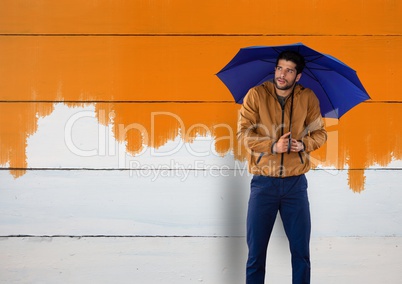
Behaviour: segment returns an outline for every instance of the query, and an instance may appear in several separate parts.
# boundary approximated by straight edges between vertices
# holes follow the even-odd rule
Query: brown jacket
[[[327,136],[320,111],[319,102],[313,91],[300,85],[295,86],[293,97],[293,109],[291,127],[291,137],[304,143],[304,152],[294,152],[278,154],[273,152],[274,143],[284,134],[289,132],[289,126],[292,95],[287,97],[283,110],[276,96],[273,83],[268,81],[249,90],[245,97],[240,111],[237,136],[240,142],[244,144],[247,154],[249,172],[253,174],[279,177],[296,176],[307,172],[310,168],[310,160],[309,153],[317,149],[325,143]]]

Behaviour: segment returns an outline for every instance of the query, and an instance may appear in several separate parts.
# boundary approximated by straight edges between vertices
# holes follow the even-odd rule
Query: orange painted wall
[[[354,68],[373,100],[359,105],[338,121],[327,121],[328,131],[333,134],[326,147],[314,154],[323,164],[349,170],[349,187],[357,192],[364,189],[364,170],[373,165],[385,166],[393,159],[402,159],[401,93],[397,86],[401,77],[402,25],[399,19],[402,9],[401,1],[319,1],[307,0],[299,1],[293,10],[276,1],[199,1],[195,4],[191,1],[35,1],[8,1],[0,2],[0,165],[11,170],[15,177],[22,175],[27,167],[25,150],[27,137],[37,131],[37,119],[52,113],[54,102],[64,102],[72,106],[95,103],[100,123],[109,122],[99,114],[113,111],[115,124],[127,125],[138,122],[150,132],[150,114],[154,111],[168,111],[179,115],[187,129],[198,123],[207,127],[195,129],[182,138],[190,142],[196,131],[205,136],[208,128],[217,141],[217,150],[223,155],[233,149],[237,158],[242,156],[233,137],[232,142],[221,138],[228,135],[223,128],[215,129],[214,125],[227,124],[235,133],[238,105],[234,104],[228,91],[215,75],[234,55],[241,47],[253,45],[271,45],[302,42],[319,51],[331,54]],[[157,130],[155,141],[145,141],[149,146],[158,147],[177,136],[180,125],[167,121]],[[114,130],[118,139],[127,141],[129,151],[135,154],[144,142],[136,132],[120,138],[117,126]]]

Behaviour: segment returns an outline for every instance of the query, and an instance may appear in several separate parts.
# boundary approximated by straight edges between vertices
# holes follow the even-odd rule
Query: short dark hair
[[[283,59],[287,61],[291,61],[296,64],[296,68],[297,74],[301,73],[303,70],[305,66],[305,60],[303,56],[299,53],[295,51],[289,50],[284,50],[286,51],[282,51],[279,55],[276,62],[276,65],[278,65],[279,60]]]

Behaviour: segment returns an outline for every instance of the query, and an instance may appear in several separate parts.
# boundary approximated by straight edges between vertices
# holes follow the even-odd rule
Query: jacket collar
[[[266,87],[265,88],[269,93],[271,95],[275,98],[276,98],[275,91],[274,83],[270,80],[265,82],[262,84]],[[296,83],[294,91],[294,96],[299,95],[304,88],[303,86],[297,83]]]

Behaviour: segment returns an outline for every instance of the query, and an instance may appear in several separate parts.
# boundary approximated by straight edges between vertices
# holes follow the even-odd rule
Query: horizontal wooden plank
[[[266,45],[287,44],[301,41],[319,51],[333,55],[355,69],[373,100],[382,101],[400,101],[400,93],[394,90],[394,85],[379,82],[397,82],[402,75],[401,67],[402,59],[394,57],[402,50],[402,36],[384,37],[378,36],[364,37],[330,36],[325,37],[311,36],[293,36],[271,37],[260,36],[246,37],[217,37],[213,36],[175,37],[54,37],[17,37],[0,37],[0,101],[233,101],[232,97],[222,82],[214,75],[229,62],[241,47],[256,45]]]
[[[70,106],[62,104],[38,103],[0,103],[0,113],[1,165],[16,168],[38,167],[109,168],[130,169],[130,161],[139,161],[153,164],[162,163],[169,163],[174,160],[184,165],[189,161],[212,159],[213,163],[233,165],[234,159],[232,151],[236,148],[237,141],[235,137],[238,105],[214,103],[202,104],[182,104],[178,103],[164,104],[151,103],[145,104],[89,104],[85,106]],[[26,148],[29,144],[33,148]]]
[[[30,171],[20,179],[15,179],[5,171],[0,171],[0,236],[21,235],[58,235],[75,236],[90,235],[145,236],[244,236],[245,230],[246,209],[248,200],[250,176],[240,171],[223,171],[215,170],[189,173],[183,180],[183,171],[170,172],[156,177],[153,173],[120,171],[71,171]],[[400,188],[401,170],[369,170],[365,172],[366,182],[366,190],[359,195],[348,189],[347,181],[348,171],[325,170],[308,172],[310,202],[313,222],[313,237],[340,236],[402,236],[402,209],[400,202],[402,195]],[[285,236],[279,220],[275,228],[274,236]]]
[[[19,283],[86,283],[90,282],[103,283],[184,283],[234,283],[235,276],[244,275],[242,261],[234,261],[229,258],[233,253],[225,248],[237,245],[244,245],[244,239],[206,238],[49,238],[13,238],[0,241],[0,251],[4,257],[0,261],[0,281],[4,279],[8,282]],[[236,259],[244,259],[243,249]]]
[[[15,283],[86,283],[90,282],[103,283],[145,283],[149,284],[166,283],[186,284],[196,283],[240,284],[245,282],[245,266],[247,251],[245,238],[10,238],[0,240],[0,250],[3,256],[0,260],[0,279]],[[315,282],[328,284],[345,283],[361,283],[370,284],[399,282],[401,262],[400,255],[401,237],[373,238],[356,237],[351,238],[326,237],[328,238],[313,238],[311,242],[311,262]],[[273,283],[291,283],[290,257],[287,241],[283,238],[271,238],[268,253],[266,281]]]
[[[399,17],[402,10],[400,1],[380,0],[373,0],[368,3],[361,1],[331,0],[320,0],[316,1],[304,0],[299,1],[296,8],[286,8],[286,19],[283,18],[283,5],[272,1],[258,0],[252,2],[239,0],[230,2],[221,0],[194,1],[178,0],[144,1],[140,0],[130,1],[109,1],[105,0],[97,1],[53,1],[49,0],[41,1],[5,0],[0,3],[0,33],[7,34],[30,34],[34,33],[59,34],[180,34],[268,34],[272,35],[281,34],[294,34],[298,35],[311,34],[337,35],[342,34],[354,35],[359,34],[377,35],[382,34],[401,34],[402,28],[399,21]]]
[[[44,103],[0,103],[0,167],[12,169],[13,174],[17,177],[23,174],[27,168],[74,169],[145,169],[149,167],[157,169],[180,169],[201,170],[214,168],[223,169],[245,169],[247,165],[243,164],[244,149],[239,148],[236,137],[238,105],[217,103],[199,104],[182,104],[178,103],[162,104],[153,103],[133,104],[122,103],[116,104],[101,103],[84,106]],[[327,119],[328,143],[311,155],[312,166],[321,168],[350,169],[349,183],[351,188],[357,191],[365,188],[364,168],[402,168],[402,155],[399,138],[402,137],[402,127],[399,122],[402,104],[360,104],[339,120]]]

